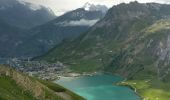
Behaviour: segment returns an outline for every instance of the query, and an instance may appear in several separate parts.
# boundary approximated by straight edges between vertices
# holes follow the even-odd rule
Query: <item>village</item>
[[[45,61],[32,61],[28,60],[30,59],[26,60],[15,58],[11,58],[13,59],[8,59],[7,64],[11,66],[15,69],[19,71],[23,72],[29,75],[29,76],[33,76],[39,78],[39,79],[48,80],[55,80],[59,78],[58,76],[62,75],[64,73],[63,69],[64,71],[65,67],[61,62],[51,63],[49,63]]]

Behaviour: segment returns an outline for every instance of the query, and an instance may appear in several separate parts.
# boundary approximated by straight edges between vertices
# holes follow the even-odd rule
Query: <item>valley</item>
[[[16,0],[8,0],[6,1],[2,0],[0,3],[0,80],[0,99],[21,100],[93,100],[158,100],[169,100],[170,96],[170,13],[170,4],[152,3],[140,3],[136,1],[128,3],[121,3],[110,8],[104,5],[98,5],[87,3],[85,5],[75,9],[64,13],[63,15],[57,16],[48,8],[44,6],[34,9],[32,7],[30,3],[27,3]],[[23,17],[18,14],[20,10],[23,11]],[[7,12],[13,12],[8,15]],[[26,23],[22,22],[26,19]],[[25,13],[28,17],[24,16]],[[9,6],[10,2],[12,6]],[[6,17],[10,15],[12,17]]]
[[[140,95],[147,100],[168,100],[170,90],[163,88],[164,84],[167,88],[166,84],[169,84],[169,24],[169,16],[170,12],[166,11],[170,6],[168,5],[157,4],[155,3],[141,4],[137,2],[133,2],[129,4],[121,4],[110,9],[104,18],[95,24],[90,30],[73,41],[62,45],[59,47],[54,48],[54,49],[42,56],[34,58],[40,60],[45,60],[51,62],[61,61],[64,64],[70,67],[73,71],[78,72],[86,72],[101,71],[101,70],[126,77],[127,79],[127,84],[136,87]],[[152,82],[145,83],[148,79]],[[131,84],[134,82],[136,85]],[[143,87],[140,85],[144,85]]]

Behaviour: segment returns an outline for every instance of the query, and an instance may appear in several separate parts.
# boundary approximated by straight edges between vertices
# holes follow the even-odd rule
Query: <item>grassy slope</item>
[[[23,100],[31,100],[35,99],[31,93],[27,91],[23,91],[23,89],[16,84],[15,81],[8,77],[2,76],[0,76],[0,98],[3,100],[7,100],[5,99],[12,100],[20,100],[18,99]]]
[[[46,99],[51,100],[84,100],[83,98],[66,89],[65,88],[60,86],[56,84],[45,81],[34,79],[36,78],[29,77],[19,72],[15,71],[14,70],[9,68],[6,66],[0,66],[0,100],[7,100],[5,99],[12,100],[48,100]],[[66,98],[63,96],[67,95],[70,98]],[[61,93],[64,95],[59,95]],[[9,74],[10,72],[10,75],[6,75]],[[21,79],[16,79],[19,78]],[[13,76],[14,75],[16,76]],[[15,78],[16,77],[18,78]],[[25,79],[22,79],[23,78]]]
[[[170,96],[170,85],[169,85],[170,83],[165,83],[161,81],[153,79],[146,79],[144,80],[130,80],[120,83],[120,85],[127,85],[132,87],[136,89],[136,91],[141,97],[142,98],[144,99],[145,97],[145,100],[169,100]]]

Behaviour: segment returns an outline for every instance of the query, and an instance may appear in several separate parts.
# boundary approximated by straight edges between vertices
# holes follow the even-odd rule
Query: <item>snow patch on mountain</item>
[[[86,11],[103,11],[101,12],[106,13],[108,9],[105,5],[95,5],[88,2],[86,3],[85,4],[83,7]]]
[[[87,4],[86,2],[83,8],[88,11],[89,11],[91,6],[95,6],[94,5],[87,2]]]

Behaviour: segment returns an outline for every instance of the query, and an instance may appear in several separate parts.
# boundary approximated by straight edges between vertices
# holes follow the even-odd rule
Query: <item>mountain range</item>
[[[65,41],[69,41],[75,38],[81,34],[82,33],[86,31],[106,14],[108,8],[106,6],[89,4],[89,3],[86,4],[81,8],[68,12],[61,16],[57,17],[55,16],[51,10],[40,5],[35,5],[30,3],[18,1],[16,0],[1,0],[0,3],[0,14],[1,12],[0,19],[2,28],[0,31],[1,39],[0,46],[4,48],[0,48],[0,57],[34,57],[42,54],[46,52],[50,49],[62,42]],[[84,10],[88,7],[92,7],[92,8],[88,10]]]
[[[86,32],[76,39],[69,43],[66,43],[54,49],[45,55],[45,58],[50,61],[55,61],[59,60],[72,64],[76,67],[77,66],[83,66],[85,68],[89,66],[83,63],[90,61],[96,66],[90,68],[100,68],[108,66],[110,68],[117,69],[116,65],[122,65],[123,69],[127,71],[127,73],[122,73],[127,76],[131,76],[132,73],[128,72],[125,65],[129,65],[127,64],[130,63],[129,67],[136,63],[135,60],[140,60],[138,61],[146,65],[145,60],[157,58],[157,61],[160,61],[159,57],[165,57],[167,51],[169,46],[168,47],[169,40],[168,36],[169,26],[169,18],[170,12],[166,10],[169,9],[170,5],[164,5],[151,3],[147,4],[140,4],[136,2],[133,2],[129,4],[121,4],[110,9],[104,18],[98,22]],[[139,69],[137,71],[142,69],[144,65],[138,67]],[[144,59],[139,57],[147,57]],[[122,55],[124,57],[118,57]],[[120,61],[124,59],[126,61]],[[164,51],[162,50],[167,49]],[[121,64],[117,63],[120,62]],[[160,46],[161,43],[161,48]]]
[[[170,91],[170,85],[168,85],[170,81],[170,66],[170,54],[169,56],[170,48],[170,10],[170,5],[166,4],[148,3],[141,4],[137,2],[132,2],[128,4],[123,3],[119,5],[111,7],[108,12],[104,18],[99,21],[86,32],[74,40],[70,42],[63,43],[63,44],[54,48],[46,54],[34,59],[43,60],[51,62],[61,61],[62,62],[75,72],[87,72],[104,71],[109,72],[126,77],[128,80],[124,82],[124,85],[129,85],[136,88],[137,92],[141,95],[142,98],[152,100],[156,100],[157,97],[161,100],[168,100]]]
[[[102,71],[111,73],[125,77],[127,80],[117,85],[122,85],[129,86],[133,89],[145,100],[169,100],[170,94],[170,55],[170,4],[146,3],[131,2],[127,4],[123,3],[114,6],[108,10],[107,7],[100,5],[95,5],[87,3],[81,8],[68,12],[60,16],[54,18],[53,13],[47,8],[40,6],[36,7],[31,4],[17,1],[8,3],[4,0],[0,1],[0,13],[7,12],[12,15],[10,17],[6,14],[0,15],[0,48],[0,56],[2,57],[6,56],[10,57],[29,56],[33,57],[36,56],[33,60],[38,60],[52,62],[61,62],[74,72],[79,72],[77,73]],[[18,18],[31,22],[24,24],[22,20],[17,21],[14,15],[21,15],[17,13],[13,14],[16,6],[20,7],[19,13],[26,12],[35,12],[28,14],[30,19],[26,19],[24,15]],[[37,23],[40,21],[31,19],[31,16],[38,16],[37,12],[45,14],[44,17],[49,19],[45,20],[44,18],[42,23]],[[9,13],[7,9],[12,11]],[[4,18],[10,19],[8,21]],[[12,78],[16,79],[13,75]],[[52,17],[46,17],[51,15]],[[8,69],[6,73],[8,73]]]
[[[94,6],[92,10],[85,10],[87,6],[87,4],[81,8],[79,8],[75,10],[68,12],[63,15],[58,17],[55,19],[44,24],[33,28],[27,31],[23,34],[32,34],[32,36],[26,37],[22,43],[17,46],[15,51],[20,51],[16,53],[19,55],[28,56],[32,56],[34,57],[45,53],[56,45],[63,42],[64,41],[69,41],[75,38],[80,35],[80,34],[85,32],[93,25],[98,21],[104,17],[108,8],[105,6],[101,6],[97,5],[96,11],[95,9],[95,5],[89,4],[88,3],[88,7]],[[100,10],[99,8],[100,6]]]

